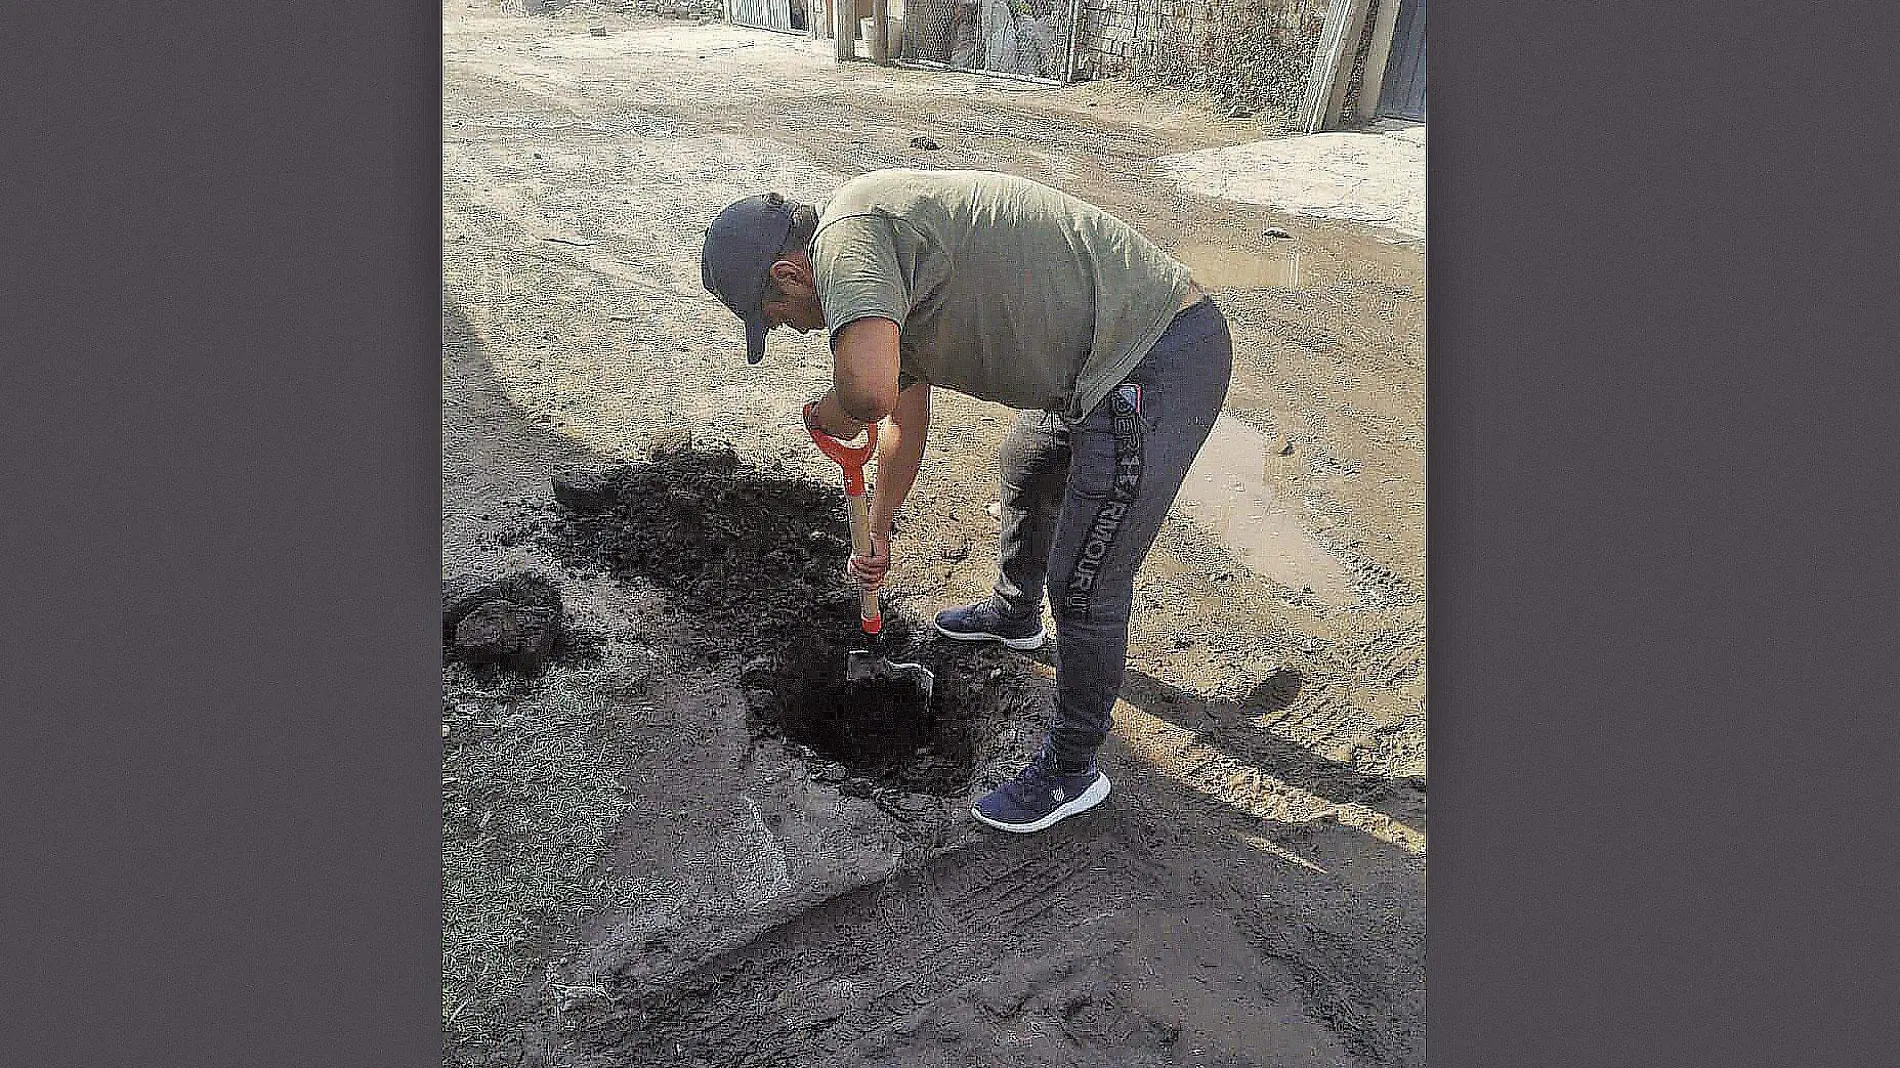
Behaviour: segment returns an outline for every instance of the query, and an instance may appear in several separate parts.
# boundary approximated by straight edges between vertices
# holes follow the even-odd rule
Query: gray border
[[[1894,398],[1891,150],[1859,102],[1895,99],[1892,66],[1842,55],[1816,9],[1659,6],[1617,11],[1463,2],[1434,11],[1432,249],[1432,1053],[1436,1065],[1884,1065],[1894,977],[1895,604]],[[437,699],[439,40],[435,11],[355,0],[317,7],[96,5],[11,11],[0,69],[0,207],[10,283],[0,314],[5,641],[0,642],[0,1034],[10,1059],[45,1066],[422,1064],[439,1055],[439,867]],[[1892,14],[1854,7],[1861,40],[1891,39]]]
[[[439,12],[426,7],[349,0],[315,5],[10,5],[0,49],[0,236],[7,292],[0,299],[0,605],[0,1062],[40,1067],[433,1065],[440,1055],[439,592]]]
[[[1438,1066],[1869,1065],[1894,1063],[1896,837],[1891,824],[1900,686],[1896,676],[1896,400],[1893,142],[1877,102],[1896,99],[1893,66],[1838,50],[1848,20],[1864,42],[1891,11],[1706,4],[1633,7],[1444,3],[1431,7],[1430,623],[1432,822],[1428,981],[1430,1061]]]

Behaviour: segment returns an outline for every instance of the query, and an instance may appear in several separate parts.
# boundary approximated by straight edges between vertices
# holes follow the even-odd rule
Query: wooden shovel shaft
[[[840,464],[845,480],[845,492],[848,500],[852,546],[855,554],[869,557],[873,552],[869,526],[869,509],[863,477],[863,465],[876,451],[878,436],[876,422],[865,427],[866,442],[858,446],[849,446],[820,429],[815,418],[819,402],[814,400],[804,404],[802,412],[805,425],[813,441],[824,454]],[[877,635],[881,629],[881,619],[876,590],[865,588],[861,592],[861,624],[866,635]]]
[[[873,550],[869,527],[869,507],[866,494],[848,494],[851,539],[854,555],[869,556],[873,554]],[[861,590],[860,602],[861,622],[864,633],[876,635],[881,629],[881,616],[877,591],[866,587]]]

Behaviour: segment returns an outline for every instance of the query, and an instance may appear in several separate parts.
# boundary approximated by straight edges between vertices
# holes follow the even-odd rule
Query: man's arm
[[[929,385],[920,381],[899,392],[899,326],[889,318],[869,317],[850,323],[834,337],[834,386],[820,400],[812,415],[819,429],[844,441],[857,437],[868,423],[880,422],[877,475],[869,510],[872,556],[852,558],[847,569],[872,589],[880,584],[890,564],[890,535],[895,515],[914,484],[924,452],[929,420]]]
[[[820,400],[814,419],[820,429],[843,441],[855,438],[867,424],[883,420],[897,407],[899,399],[899,324],[889,319],[876,316],[857,319],[838,331],[833,339],[834,386]]]
[[[900,393],[896,404],[879,430],[877,477],[869,507],[869,530],[872,548],[870,556],[851,556],[846,570],[870,589],[878,589],[887,573],[892,559],[890,540],[893,518],[914,483],[920,467],[928,430],[930,385],[918,382]]]
[[[886,422],[880,430],[876,476],[870,507],[870,524],[875,548],[886,548],[878,555],[888,557],[888,540],[894,517],[915,482],[925,449],[929,422],[930,386],[924,382],[917,382],[899,394]],[[883,547],[876,544],[879,537],[885,541]]]

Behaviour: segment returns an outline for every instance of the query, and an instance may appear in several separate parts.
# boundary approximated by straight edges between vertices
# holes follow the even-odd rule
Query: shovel
[[[814,442],[824,454],[839,464],[843,471],[853,553],[867,557],[872,551],[863,467],[875,450],[877,438],[877,424],[869,424],[864,444],[851,446],[821,431],[812,421],[816,402],[809,402],[804,409],[805,424]],[[849,683],[876,679],[908,681],[915,685],[927,704],[933,692],[934,674],[920,664],[891,662],[885,654],[881,630],[881,614],[878,593],[866,587],[860,594],[861,627],[870,649],[849,651],[845,678]]]

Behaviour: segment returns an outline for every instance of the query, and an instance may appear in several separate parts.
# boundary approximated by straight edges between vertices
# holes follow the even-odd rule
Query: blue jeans
[[[992,599],[1011,618],[1039,615],[1046,591],[1056,625],[1057,709],[1048,747],[1061,768],[1086,767],[1107,736],[1124,673],[1134,579],[1222,405],[1232,372],[1232,343],[1225,318],[1210,299],[1182,311],[1134,369],[1093,411],[1077,422],[1053,412],[1023,411],[1003,442],[999,458],[1000,494],[999,572]]]

